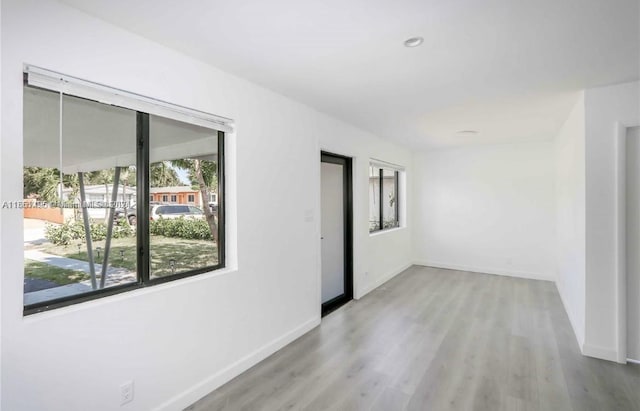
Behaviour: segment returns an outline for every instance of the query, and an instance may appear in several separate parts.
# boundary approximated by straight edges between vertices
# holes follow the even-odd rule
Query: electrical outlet
[[[132,401],[134,397],[134,385],[133,381],[126,381],[120,386],[121,400],[121,405],[124,405]]]
[[[314,211],[311,209],[306,209],[304,213],[304,221],[307,222],[313,222],[314,220]]]

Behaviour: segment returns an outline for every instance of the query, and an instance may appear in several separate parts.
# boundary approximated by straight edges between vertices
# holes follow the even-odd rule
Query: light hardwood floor
[[[613,363],[582,356],[556,288],[552,282],[539,281],[414,266],[360,300],[352,302],[324,318],[320,326],[191,406],[188,411],[221,410],[374,410],[379,411],[414,410],[538,410],[611,411],[640,410],[640,367]]]

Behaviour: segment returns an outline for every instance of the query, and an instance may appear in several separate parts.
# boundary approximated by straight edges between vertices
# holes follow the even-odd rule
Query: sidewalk
[[[24,294],[24,304],[27,305],[49,300],[88,292],[92,290],[90,280],[86,280],[81,282],[42,290]],[[38,250],[25,250],[24,258],[48,264],[57,267],[71,270],[82,271],[88,274],[90,273],[89,263],[84,261],[68,258],[46,253]],[[137,280],[136,273],[123,268],[108,267],[107,272],[107,276],[105,288],[122,284],[134,282]],[[102,264],[94,264],[98,284],[99,284]]]
[[[47,223],[41,220],[25,218],[23,223],[24,227],[24,239],[25,245],[28,244],[34,245],[39,244],[46,242],[45,235],[45,228]]]

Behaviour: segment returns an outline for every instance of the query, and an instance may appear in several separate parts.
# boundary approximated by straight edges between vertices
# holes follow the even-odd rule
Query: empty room
[[[0,0],[0,410],[5,411],[224,411],[255,410],[422,411],[459,410],[640,411],[640,3],[636,0],[409,0],[243,1],[195,0]]]

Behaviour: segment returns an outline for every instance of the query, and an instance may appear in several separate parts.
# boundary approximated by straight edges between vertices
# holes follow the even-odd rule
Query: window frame
[[[136,229],[137,265],[136,276],[138,281],[106,288],[92,290],[85,293],[58,298],[27,305],[23,305],[23,312],[24,316],[94,300],[138,289],[145,288],[226,268],[225,213],[225,158],[224,154],[225,140],[225,131],[211,129],[212,133],[217,133],[217,166],[218,192],[223,195],[218,197],[218,264],[156,278],[150,278],[150,252],[149,213],[152,200],[150,189],[150,128],[149,124],[150,114],[125,107],[121,107],[136,112],[136,184],[137,188],[136,199],[136,209],[139,216]],[[25,82],[24,87],[34,87]]]
[[[400,208],[399,204],[400,196],[400,170],[389,167],[385,167],[370,162],[369,167],[378,171],[377,177],[378,181],[378,224],[378,228],[373,230],[369,229],[369,235],[385,231],[397,229],[401,227],[400,218]],[[395,188],[394,216],[397,223],[396,226],[392,227],[384,228],[384,207],[383,203],[384,183],[384,170],[391,171],[394,173],[393,179]],[[372,179],[371,175],[368,179]]]

